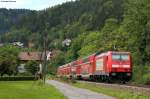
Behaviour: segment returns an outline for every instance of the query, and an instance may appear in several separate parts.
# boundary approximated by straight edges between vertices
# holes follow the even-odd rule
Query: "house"
[[[72,39],[67,39],[69,38],[65,39],[62,43],[62,46],[66,47],[65,46],[67,47],[70,46],[72,41],[70,40]]]
[[[12,42],[14,43],[10,43],[15,46],[22,47],[24,46],[24,44],[20,42]]]
[[[38,72],[42,72],[42,62],[44,59],[44,54],[45,56],[44,52],[20,52],[18,57],[19,57],[20,62],[20,66],[18,66],[18,71],[19,73],[23,73],[26,72],[25,68],[25,64],[29,61],[37,61],[39,64],[40,71]],[[46,51],[46,59],[49,61],[51,58],[51,54],[53,54],[49,51]]]

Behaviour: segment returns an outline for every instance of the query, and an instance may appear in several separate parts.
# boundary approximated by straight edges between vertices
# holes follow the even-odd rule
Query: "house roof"
[[[19,57],[20,60],[26,61],[33,60],[37,61],[44,60],[44,52],[21,52],[18,57]],[[49,52],[48,50],[46,53],[46,56]]]

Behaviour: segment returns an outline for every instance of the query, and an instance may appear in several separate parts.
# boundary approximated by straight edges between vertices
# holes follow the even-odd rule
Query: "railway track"
[[[136,92],[140,94],[141,92],[141,94],[145,94],[150,95],[150,88],[148,87],[147,89],[145,85],[145,87],[141,87],[130,85],[114,84],[103,83],[97,82],[85,81],[81,81],[79,80],[76,82],[83,83],[90,84],[98,86],[102,86],[110,88],[116,88],[114,89],[118,88],[116,89],[121,89],[133,92]]]

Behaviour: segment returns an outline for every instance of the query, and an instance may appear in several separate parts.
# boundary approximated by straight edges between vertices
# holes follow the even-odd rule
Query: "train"
[[[131,54],[130,52],[112,51],[106,51],[108,52],[104,52],[100,53],[100,52],[92,54],[84,58],[79,59],[69,63],[63,65],[58,67],[57,72],[57,76],[59,77],[63,77],[63,76],[68,78],[81,79],[87,80],[100,81],[119,81],[128,82],[132,77],[132,59]]]

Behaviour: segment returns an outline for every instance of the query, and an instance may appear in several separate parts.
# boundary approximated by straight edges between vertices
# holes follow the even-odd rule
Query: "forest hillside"
[[[30,12],[22,16],[21,19],[19,16],[19,21],[14,19],[15,24],[12,25],[13,19],[9,20],[9,14],[7,19],[6,15],[1,15],[0,19],[4,18],[7,24],[6,27],[9,31],[7,32],[5,28],[1,29],[1,32],[5,32],[1,37],[1,43],[11,42],[18,41],[23,42],[27,46],[28,42],[32,42],[38,50],[42,50],[43,46],[44,37],[48,38],[48,49],[59,50],[59,54],[52,60],[51,64],[54,68],[64,64],[81,57],[84,57],[90,54],[94,53],[98,51],[107,51],[111,50],[124,51],[128,51],[132,53],[133,61],[134,65],[135,79],[139,77],[139,78],[144,79],[142,78],[150,79],[150,35],[150,0],[78,0],[76,1],[69,2],[39,11],[23,11],[23,13]],[[71,40],[71,46],[65,46],[61,43],[67,39]],[[3,21],[0,21],[0,24],[2,24]],[[5,26],[4,24],[0,26]],[[13,11],[8,12],[14,12]]]

